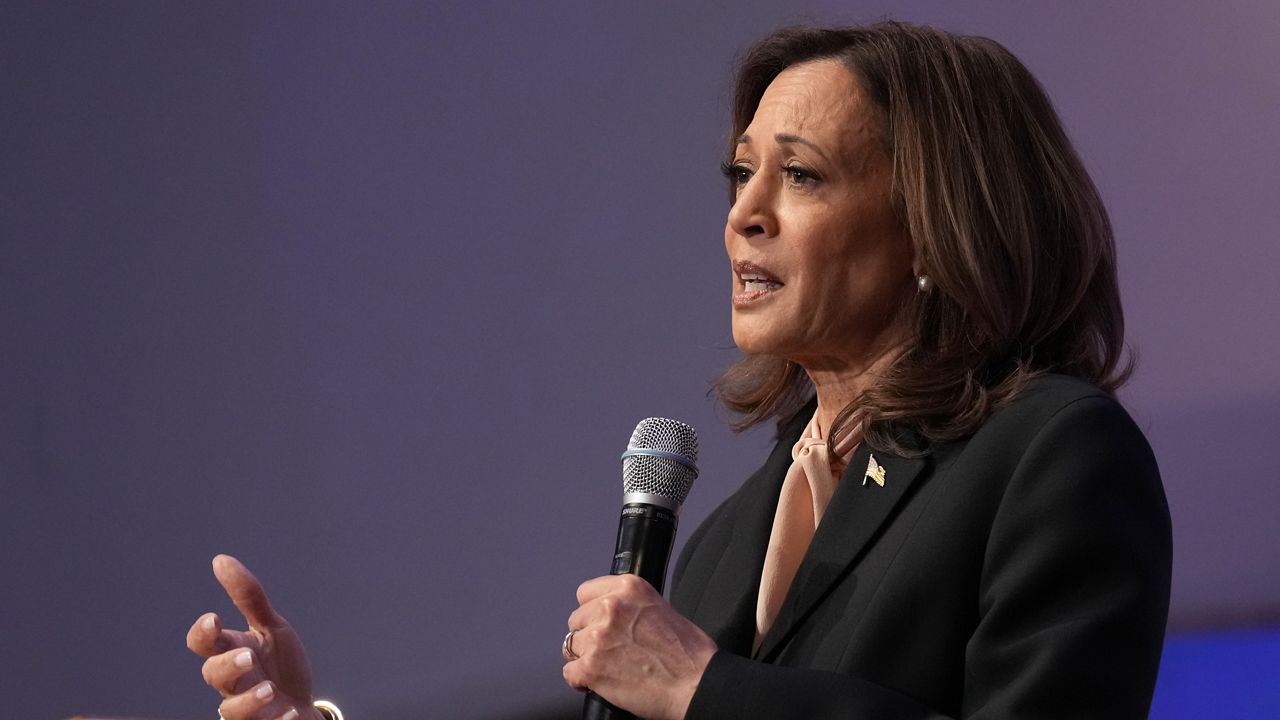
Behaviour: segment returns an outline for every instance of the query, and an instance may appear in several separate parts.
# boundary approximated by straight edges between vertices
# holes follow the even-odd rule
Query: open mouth
[[[784,287],[784,283],[771,273],[758,265],[747,261],[734,261],[733,267],[737,282],[736,291],[733,298],[735,306],[749,303]]]

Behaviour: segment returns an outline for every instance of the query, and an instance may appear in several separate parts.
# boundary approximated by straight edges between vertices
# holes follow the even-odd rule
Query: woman
[[[1142,435],[1110,394],[1127,373],[1120,363],[1123,330],[1110,227],[1100,200],[1042,90],[1019,62],[993,41],[889,22],[865,28],[784,30],[762,41],[743,61],[736,90],[729,176],[733,201],[724,234],[733,274],[733,334],[748,358],[720,378],[717,391],[746,427],[776,417],[780,441],[766,464],[696,530],[676,565],[671,606],[631,577],[604,577],[584,583],[569,624],[565,678],[641,716],[672,718],[1145,718],[1156,676],[1167,610],[1171,556],[1168,512],[1154,460]]]
[[[606,576],[582,584],[565,643],[564,679],[644,718],[969,718],[1145,718],[1158,664],[1168,601],[1171,550],[1168,513],[1154,460],[1141,434],[1110,394],[1128,372],[1121,364],[1123,327],[1107,213],[1040,87],[1016,59],[995,42],[895,22],[866,27],[783,29],[753,48],[739,70],[728,175],[733,199],[724,234],[733,278],[733,334],[747,357],[716,383],[721,401],[741,415],[740,428],[776,419],[780,438],[767,463],[692,534],[676,566],[671,604],[632,576]],[[239,563],[219,557],[214,568],[255,629],[246,635],[220,630],[213,615],[196,622],[187,642],[207,660],[205,678],[225,695],[222,712],[232,720],[311,712],[309,680],[298,641]]]

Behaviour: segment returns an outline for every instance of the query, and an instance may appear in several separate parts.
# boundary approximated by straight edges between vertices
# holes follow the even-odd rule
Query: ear
[[[917,278],[928,273],[923,258],[923,252],[919,245],[913,240],[911,243],[911,269],[913,277]]]

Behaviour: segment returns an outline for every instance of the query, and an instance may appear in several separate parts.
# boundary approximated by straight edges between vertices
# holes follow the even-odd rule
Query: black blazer
[[[1145,718],[1153,691],[1166,622],[1171,568],[1170,519],[1155,460],[1143,435],[1116,401],[1082,380],[1048,375],[1031,382],[1021,395],[965,440],[934,446],[918,459],[894,457],[859,447],[838,486],[776,621],[755,657],[750,657],[759,580],[780,486],[808,412],[789,423],[765,465],[701,524],[682,551],[673,576],[672,604],[720,645],[689,706],[688,718],[996,719]],[[885,470],[884,487],[863,478],[871,453]]]

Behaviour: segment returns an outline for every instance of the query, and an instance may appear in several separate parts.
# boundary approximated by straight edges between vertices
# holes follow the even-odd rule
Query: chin
[[[750,323],[741,323],[735,322],[733,328],[733,340],[738,349],[744,353],[750,355],[770,354],[777,355],[783,346],[773,334],[766,329],[750,327]]]

